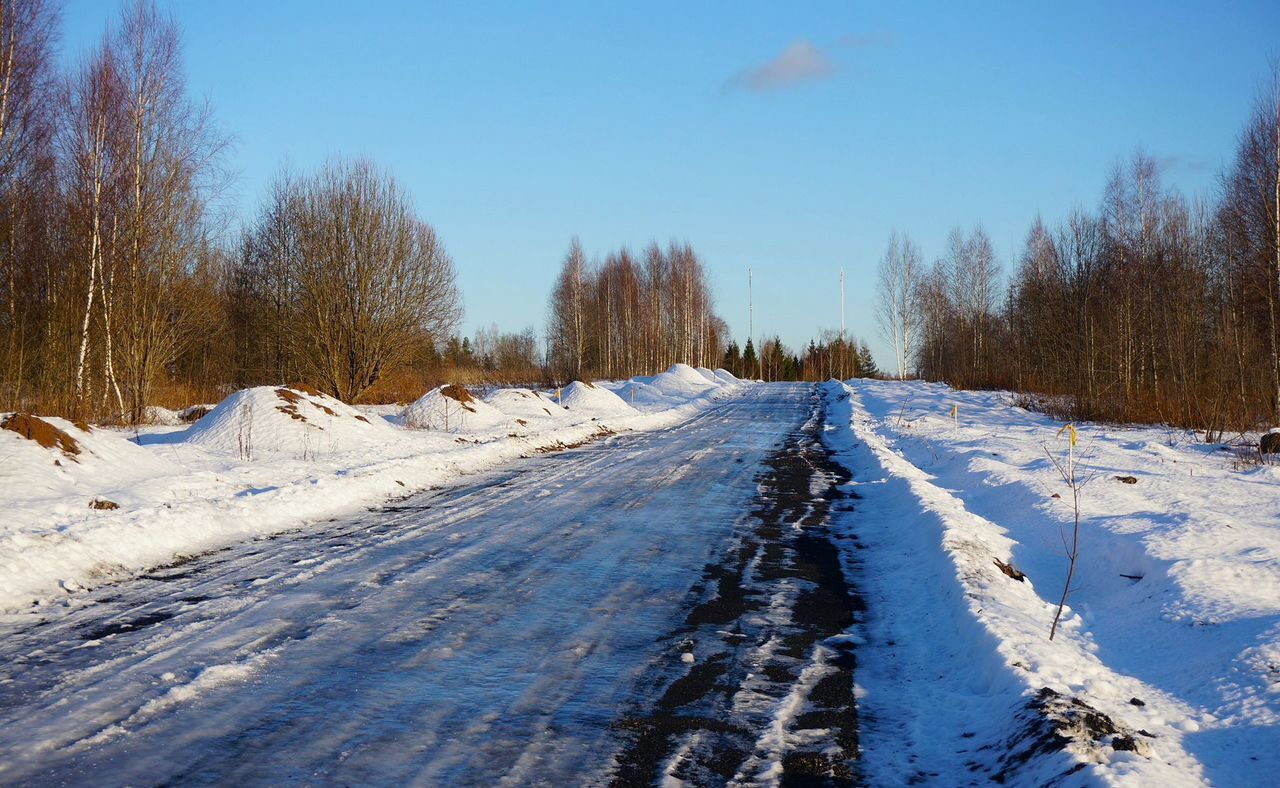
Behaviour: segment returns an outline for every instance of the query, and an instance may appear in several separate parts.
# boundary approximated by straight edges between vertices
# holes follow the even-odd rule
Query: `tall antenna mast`
[[[749,308],[749,323],[748,340],[750,340],[753,334],[753,313],[752,290],[752,270],[749,266],[748,273]]]
[[[840,333],[842,339],[845,332],[845,272],[842,266],[840,272]]]

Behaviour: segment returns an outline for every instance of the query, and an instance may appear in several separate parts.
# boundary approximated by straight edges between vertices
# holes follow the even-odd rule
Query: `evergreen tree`
[[[858,350],[857,363],[858,368],[856,373],[857,377],[871,378],[880,377],[881,373],[876,364],[868,344],[866,342],[862,342]]]
[[[731,341],[726,349],[721,366],[732,374],[738,376],[742,374],[742,359],[739,347],[735,341]]]

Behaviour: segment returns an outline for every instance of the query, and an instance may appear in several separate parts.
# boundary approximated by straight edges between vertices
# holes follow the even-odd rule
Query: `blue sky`
[[[466,305],[465,332],[495,321],[504,331],[543,326],[546,296],[570,238],[577,234],[590,254],[675,238],[691,241],[707,263],[722,314],[739,340],[746,334],[746,269],[755,269],[755,335],[778,333],[793,347],[839,322],[838,270],[847,269],[847,327],[881,350],[871,313],[875,265],[893,226],[911,233],[931,261],[952,225],[984,222],[1006,266],[1037,212],[1054,220],[1075,205],[1095,205],[1110,167],[1140,146],[1168,163],[1167,178],[1190,195],[1210,192],[1272,56],[1280,53],[1280,2],[883,3],[470,3],[195,0],[167,3],[183,29],[190,90],[211,100],[219,126],[236,139],[229,162],[238,175],[230,200],[247,217],[282,164],[311,169],[333,154],[366,155],[397,175],[454,256]],[[64,55],[74,61],[94,45],[118,8],[105,0],[69,0],[64,9]]]

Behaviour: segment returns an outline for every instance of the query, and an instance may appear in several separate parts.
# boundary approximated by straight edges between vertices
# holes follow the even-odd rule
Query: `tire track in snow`
[[[692,784],[854,784],[858,749],[857,718],[853,679],[854,639],[849,633],[863,609],[861,600],[847,582],[842,551],[829,529],[831,517],[852,507],[844,486],[850,477],[821,443],[821,406],[815,392],[810,399],[811,417],[765,463],[749,522],[725,555],[706,566],[684,624],[664,639],[668,655],[652,667],[648,681],[657,693],[656,700],[639,704],[615,726],[624,732],[628,745],[616,756],[610,780],[619,787],[674,781]]]

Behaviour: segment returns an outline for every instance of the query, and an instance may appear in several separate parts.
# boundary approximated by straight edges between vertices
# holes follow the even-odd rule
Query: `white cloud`
[[[725,86],[725,90],[743,89],[759,92],[790,87],[801,83],[828,78],[834,70],[833,64],[821,50],[805,40],[797,40],[789,45],[779,56],[757,68],[747,70],[730,79]]]

